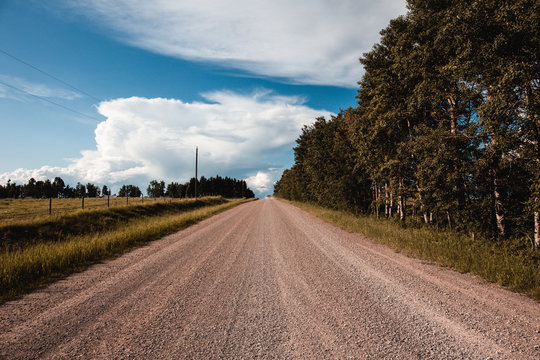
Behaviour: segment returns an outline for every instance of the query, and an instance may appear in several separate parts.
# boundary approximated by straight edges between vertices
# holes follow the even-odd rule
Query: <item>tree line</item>
[[[111,191],[105,184],[101,187],[91,183],[83,184],[79,182],[74,187],[65,184],[64,180],[58,176],[52,181],[48,179],[44,180],[36,180],[32,178],[25,184],[19,185],[9,180],[6,185],[0,185],[0,198],[73,198],[90,197],[111,196]],[[248,188],[245,181],[227,177],[216,176],[209,178],[201,177],[197,183],[197,196],[212,195],[218,195],[229,198],[238,198],[243,197],[250,198],[254,197],[253,191]],[[147,188],[147,195],[150,197],[169,197],[174,198],[195,197],[195,185],[196,179],[192,178],[189,182],[183,183],[172,182],[166,185],[164,181],[151,180]],[[134,185],[122,185],[119,190],[117,196],[122,197],[141,197],[143,194],[140,188]]]
[[[6,185],[0,185],[0,198],[68,198],[95,197],[111,195],[110,190],[106,185],[100,187],[91,183],[83,184],[79,182],[73,187],[65,184],[64,180],[58,176],[52,181],[48,179],[44,180],[36,180],[32,178],[25,184],[19,185],[9,179]]]
[[[255,196],[252,190],[249,189],[245,181],[227,177],[224,178],[218,175],[206,179],[203,175],[196,184],[196,178],[191,178],[189,182],[184,183],[172,182],[167,185],[162,181],[152,180],[147,188],[147,194],[151,197],[161,197],[165,196],[174,198],[195,197],[195,190],[196,186],[198,196],[222,196],[228,198],[252,198]]]
[[[473,1],[408,0],[408,14],[392,20],[382,32],[380,41],[359,60],[366,70],[359,84],[357,107],[343,110],[329,119],[319,118],[312,125],[304,127],[294,150],[295,162],[292,168],[285,171],[275,186],[274,194],[288,199],[313,202],[332,208],[399,219],[403,224],[414,222],[465,232],[478,232],[493,239],[526,238],[540,249],[540,131],[539,64],[540,2],[533,0],[483,0]]]

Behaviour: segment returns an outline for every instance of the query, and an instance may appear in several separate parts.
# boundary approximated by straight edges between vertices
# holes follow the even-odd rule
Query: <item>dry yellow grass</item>
[[[30,198],[26,199],[0,199],[0,224],[14,221],[29,220],[33,220],[41,218],[49,217],[49,199],[35,199]],[[127,203],[125,197],[121,198],[117,197],[110,197],[109,202],[109,207],[114,208],[145,204],[150,204],[162,202],[179,202],[186,201],[186,199],[154,198],[129,198]],[[78,198],[71,198],[67,199],[52,199],[52,215],[56,216],[74,212],[82,209],[82,199]],[[102,198],[84,198],[84,210],[106,209],[108,202],[107,196]]]
[[[221,200],[211,198],[207,200],[211,205],[175,213],[168,212],[151,217],[151,222],[148,216],[133,217],[127,222],[122,222],[115,228],[100,232],[92,232],[81,235],[68,235],[61,239],[51,239],[51,241],[44,241],[15,249],[7,249],[0,252],[0,302],[10,299],[56,279],[74,272],[82,270],[92,263],[121,254],[135,247],[182,229],[220,212],[226,210],[250,200],[242,199],[232,200],[212,206],[211,201]],[[107,212],[98,210],[93,212],[105,216]]]

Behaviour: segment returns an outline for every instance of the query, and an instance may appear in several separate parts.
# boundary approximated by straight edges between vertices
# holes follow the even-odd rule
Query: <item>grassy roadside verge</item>
[[[540,301],[540,254],[510,241],[502,244],[480,239],[473,239],[467,235],[447,232],[439,232],[426,228],[403,228],[398,224],[388,220],[379,220],[373,217],[365,216],[359,217],[346,212],[333,210],[310,204],[288,201],[280,199],[350,232],[360,233],[369,238],[392,247],[408,255],[435,262],[439,265],[448,267],[463,273],[467,272],[480,276],[486,280],[506,287],[511,290],[525,294]]]
[[[3,302],[77,271],[83,270],[90,265],[99,261],[119,255],[148,242],[180,230],[216,214],[251,200],[232,200],[221,203],[175,213],[167,212],[161,215],[149,218],[145,216],[133,218],[113,229],[109,228],[104,231],[91,232],[80,235],[69,235],[60,241],[48,241],[32,244],[13,250],[5,249],[0,254],[0,302]]]
[[[81,235],[98,232],[102,232],[114,229],[136,218],[149,218],[177,213],[198,208],[226,203],[225,199],[221,197],[205,197],[198,199],[175,199],[174,201],[131,205],[122,207],[75,211],[59,215],[13,221],[0,222],[0,250],[13,250],[23,248],[29,245],[52,241],[61,241],[70,235]]]

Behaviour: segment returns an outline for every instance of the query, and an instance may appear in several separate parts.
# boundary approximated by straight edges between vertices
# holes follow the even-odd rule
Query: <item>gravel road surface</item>
[[[192,359],[229,358],[372,359],[540,359],[540,303],[486,283],[472,275],[461,274],[408,258],[359,235],[345,232],[294,207],[272,199],[265,199],[240,206],[117,258],[94,266],[17,300],[0,305],[0,358],[13,359],[135,358]]]

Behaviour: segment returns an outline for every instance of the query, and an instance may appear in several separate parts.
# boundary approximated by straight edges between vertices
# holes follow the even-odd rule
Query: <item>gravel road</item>
[[[227,358],[378,359],[540,359],[540,304],[523,296],[512,293],[467,274],[461,274],[406,257],[356,234],[347,233],[294,207],[272,199],[265,199],[240,206],[117,258],[94,266],[17,300],[0,305],[0,358],[13,359],[135,358],[192,359]]]

